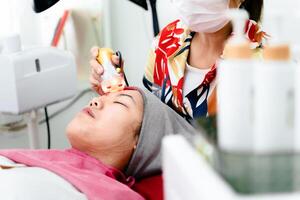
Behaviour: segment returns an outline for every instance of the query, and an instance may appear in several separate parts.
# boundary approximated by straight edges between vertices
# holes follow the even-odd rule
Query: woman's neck
[[[190,54],[189,53],[188,63],[192,66],[201,69],[205,69],[209,68],[216,63],[217,60],[219,59],[223,52],[226,40],[228,39],[231,33],[231,26],[232,25],[228,24],[220,30],[214,33],[201,33],[197,32],[193,38],[191,43]]]
[[[133,152],[133,150],[123,151],[115,151],[112,150],[108,151],[104,151],[88,152],[86,153],[93,157],[97,159],[106,165],[113,167],[120,170],[121,172],[126,167],[130,159]]]

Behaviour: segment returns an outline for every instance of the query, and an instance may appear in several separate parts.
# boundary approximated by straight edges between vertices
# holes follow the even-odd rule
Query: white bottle
[[[296,9],[290,14],[292,15],[290,21],[288,29],[292,35],[291,40],[292,59],[296,62],[295,77],[294,75],[295,81],[295,121],[294,126],[295,124],[294,137],[294,150],[296,153],[300,153],[300,36],[299,38],[300,32],[300,27],[295,25],[300,19],[300,14],[298,11],[300,7],[300,3],[299,1],[296,7],[295,5]],[[299,164],[297,164],[297,165],[299,169]]]
[[[252,77],[253,68],[252,51],[250,47],[249,41],[245,38],[244,29],[246,21],[248,18],[248,14],[243,10],[231,10],[230,13],[234,28],[234,36],[228,42],[224,51],[224,60],[221,60],[218,70],[218,129],[218,143],[221,149],[225,151],[236,152],[251,152],[253,147],[252,128],[252,86],[253,82]]]
[[[294,150],[296,153],[300,153],[300,62],[297,62],[296,65],[297,65],[295,71],[295,108],[295,123],[294,140]]]
[[[265,25],[266,31],[272,35],[269,45],[266,46],[263,53],[264,61],[257,63],[255,67],[254,76],[254,90],[255,94],[254,103],[255,108],[254,113],[254,136],[255,152],[261,154],[269,153],[288,152],[293,151],[294,129],[294,80],[295,66],[291,59],[290,47],[288,43],[282,40],[284,39],[281,28],[284,22],[283,20],[284,16],[280,12],[276,13],[274,12],[265,18],[266,23]]]

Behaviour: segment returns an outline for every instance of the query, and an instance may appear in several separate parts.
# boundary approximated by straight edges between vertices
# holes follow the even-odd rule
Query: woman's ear
[[[139,137],[138,133],[135,137],[134,147],[134,151],[137,147]]]
[[[134,144],[133,149],[135,150],[136,149],[138,144],[139,134],[136,134],[134,140]]]

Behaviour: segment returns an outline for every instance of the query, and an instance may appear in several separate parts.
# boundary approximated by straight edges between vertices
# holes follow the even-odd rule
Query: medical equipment
[[[103,66],[104,71],[102,77],[101,88],[104,93],[116,92],[119,91],[123,90],[126,85],[125,80],[123,74],[121,74],[122,70],[121,69],[121,65],[116,68],[113,64],[111,60],[114,53],[111,49],[107,48],[99,48],[99,50],[97,58],[96,58],[99,63]]]
[[[0,112],[15,114],[20,114],[27,113],[28,118],[27,123],[29,131],[30,144],[31,148],[38,148],[38,128],[37,109],[66,99],[73,96],[76,92],[77,80],[75,58],[68,52],[48,47],[38,47],[22,50],[19,35],[15,35],[3,39],[0,43]]]
[[[246,11],[234,9],[228,12],[228,14],[232,20],[234,30],[232,38],[230,38],[225,48],[223,55],[224,59],[220,61],[218,73],[218,90],[219,94],[218,99],[218,142],[222,150],[240,152],[248,152],[252,150],[252,133],[253,135],[252,126],[252,106],[253,96],[252,87],[253,61],[252,56],[253,52],[250,47],[250,42],[245,38],[244,29],[248,15]]]

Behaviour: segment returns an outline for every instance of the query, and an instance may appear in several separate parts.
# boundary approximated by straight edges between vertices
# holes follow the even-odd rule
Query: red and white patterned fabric
[[[206,74],[204,79],[199,81],[198,85],[193,86],[195,89],[185,96],[183,96],[183,90],[185,71],[191,43],[193,36],[195,33],[189,30],[180,20],[176,20],[165,27],[155,39],[151,48],[143,80],[144,85],[164,102],[180,114],[187,119],[197,118],[204,116],[216,114],[216,88],[209,85],[214,81],[216,76],[217,64],[211,66],[210,71]],[[259,25],[250,19],[245,26],[245,33],[251,42],[257,46],[260,46],[264,37],[267,36],[265,32],[261,31]]]

